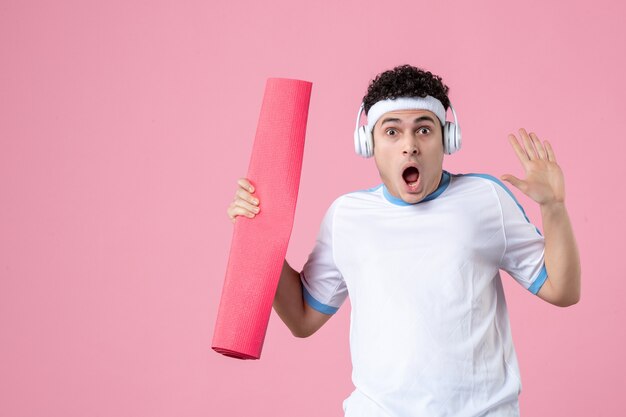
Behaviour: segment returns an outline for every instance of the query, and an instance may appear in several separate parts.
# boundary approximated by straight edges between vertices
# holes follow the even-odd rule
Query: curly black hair
[[[378,75],[370,82],[367,93],[363,98],[364,109],[366,114],[373,105],[380,100],[393,99],[400,97],[423,97],[429,95],[439,99],[447,111],[450,102],[447,95],[449,88],[442,81],[441,77],[434,75],[430,72],[410,65],[402,65],[386,71]]]

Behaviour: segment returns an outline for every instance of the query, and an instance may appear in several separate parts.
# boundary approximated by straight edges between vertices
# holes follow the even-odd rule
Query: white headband
[[[429,95],[425,97],[402,97],[394,99],[387,99],[376,102],[369,110],[367,114],[367,131],[372,132],[375,124],[382,115],[388,112],[399,110],[426,110],[430,111],[436,115],[443,126],[446,122],[446,111],[442,103],[437,99]]]

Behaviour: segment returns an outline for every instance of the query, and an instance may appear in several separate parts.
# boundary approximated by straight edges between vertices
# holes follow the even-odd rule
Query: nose
[[[403,145],[403,154],[406,155],[415,155],[419,154],[419,149],[417,145],[417,139],[409,135],[407,135],[409,137],[405,138],[405,141]]]

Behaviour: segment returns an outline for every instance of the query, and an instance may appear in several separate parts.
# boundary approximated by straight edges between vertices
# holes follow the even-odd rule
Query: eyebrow
[[[423,116],[416,118],[413,123],[418,123],[422,121],[429,121],[434,124],[435,124],[435,122],[433,118],[429,116]],[[382,120],[381,125],[381,126],[386,123],[389,122],[401,122],[401,120],[397,118],[386,118]]]

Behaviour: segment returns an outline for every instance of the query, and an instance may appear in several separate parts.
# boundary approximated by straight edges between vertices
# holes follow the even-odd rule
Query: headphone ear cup
[[[356,154],[360,156],[362,155],[361,150],[361,138],[360,140],[361,131],[360,133],[361,128],[357,127],[354,132],[354,146]]]
[[[451,149],[451,153],[458,152],[461,148],[461,130],[460,126],[454,123],[453,122],[454,130],[454,135],[452,135],[453,139],[453,146]]]
[[[450,122],[446,122],[444,129],[444,152],[447,154],[452,154],[456,152],[460,149],[461,145],[461,134],[460,127],[454,123]]]
[[[373,137],[372,132],[368,131],[366,127],[364,126],[361,128],[363,129],[363,133],[365,146],[365,151],[364,155],[367,159],[373,156]]]
[[[354,136],[355,148],[355,152],[360,156],[366,158],[370,158],[373,154],[373,145],[372,140],[371,133],[367,132],[367,126],[359,126],[355,131]]]

